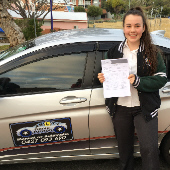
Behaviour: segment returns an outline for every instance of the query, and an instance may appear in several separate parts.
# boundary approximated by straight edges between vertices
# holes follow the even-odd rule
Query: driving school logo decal
[[[71,123],[71,118],[62,118],[60,119],[45,120],[39,121],[29,122],[15,123],[9,124],[11,133],[13,140],[15,146],[19,146],[32,145],[44,143],[49,143],[62,141],[71,140],[73,139],[73,135]]]

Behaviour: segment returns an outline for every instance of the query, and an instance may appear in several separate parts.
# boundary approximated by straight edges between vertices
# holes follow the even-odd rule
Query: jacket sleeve
[[[153,92],[158,90],[163,87],[166,83],[167,82],[166,69],[162,56],[161,56],[159,52],[158,55],[158,64],[156,73],[152,76],[148,76],[140,77],[136,75],[135,76],[135,80],[133,84],[133,85],[137,90],[145,92]]]

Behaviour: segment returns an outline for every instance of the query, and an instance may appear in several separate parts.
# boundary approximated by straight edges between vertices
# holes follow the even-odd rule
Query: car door
[[[30,53],[19,57],[5,64],[0,67],[0,108],[1,112],[0,117],[0,132],[1,136],[0,145],[0,151],[1,163],[11,163],[25,161],[36,161],[63,159],[72,159],[78,155],[82,155],[89,154],[89,129],[88,125],[89,105],[91,95],[92,81],[93,77],[92,73],[94,68],[94,57],[90,57],[93,53],[94,43],[80,43],[78,44],[70,44],[51,47]]]
[[[104,43],[99,43],[99,49],[97,53],[94,78],[92,94],[90,106],[90,114],[89,118],[90,130],[90,148],[91,152],[94,156],[98,158],[103,157],[104,154],[106,158],[107,157],[118,157],[118,153],[117,142],[115,137],[114,128],[110,116],[107,112],[105,106],[105,100],[104,100],[102,84],[98,81],[97,76],[98,73],[101,72],[101,59],[105,59],[105,55],[106,51],[110,48],[110,45],[116,45],[117,42],[102,42]],[[159,126],[158,133],[164,134],[168,132],[170,129],[169,123],[170,111],[169,103],[170,97],[170,81],[169,83],[170,75],[170,51],[167,49],[162,49],[165,55],[165,60],[167,72],[168,81],[166,85],[162,88],[160,89],[161,105],[159,110],[158,119],[158,124]],[[138,156],[140,155],[139,144],[139,143],[136,136],[135,140],[134,149],[134,155]],[[161,137],[159,137],[161,143],[161,140],[164,135]]]
[[[170,100],[170,49],[161,47],[161,51],[162,50],[164,54],[164,58],[166,66],[166,70],[167,76],[168,81],[164,87],[159,90],[160,95],[161,99],[161,105],[158,114],[158,128],[160,135],[160,142],[162,138],[169,130],[170,132],[170,123],[169,119],[170,115],[170,108],[169,104]]]
[[[110,116],[107,112],[105,106],[105,100],[103,94],[103,89],[102,85],[98,80],[97,76],[100,71],[101,73],[101,59],[105,59],[106,53],[107,50],[112,46],[116,45],[119,42],[99,42],[98,44],[98,48],[96,52],[96,57],[95,68],[92,95],[91,97],[90,108],[89,122],[90,128],[90,150],[92,155],[97,158],[103,157],[103,155],[106,157],[117,157],[118,155],[117,144],[114,132],[113,127],[112,121]]]

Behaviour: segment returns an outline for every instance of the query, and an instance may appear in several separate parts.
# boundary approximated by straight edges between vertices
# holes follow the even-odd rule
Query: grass
[[[149,20],[148,24],[149,22],[149,25],[150,31],[161,30],[165,30],[165,35],[163,36],[170,38],[170,19],[166,18],[162,18],[161,21],[161,25],[160,23],[160,19],[157,18],[155,21],[155,19],[153,20]]]
[[[2,45],[4,46],[0,46],[0,51],[3,51],[9,49],[9,45]]]
[[[164,30],[166,31],[164,36],[170,38],[170,19],[166,18],[162,18],[161,21],[161,25],[160,22],[160,18],[158,18],[155,20],[156,19],[148,20],[148,22],[149,30],[151,31],[160,30]],[[118,21],[116,22],[108,22],[98,23],[94,23],[95,27],[98,28],[110,28],[121,29],[123,28],[122,23],[122,21]],[[93,27],[93,24],[89,24],[89,27]]]

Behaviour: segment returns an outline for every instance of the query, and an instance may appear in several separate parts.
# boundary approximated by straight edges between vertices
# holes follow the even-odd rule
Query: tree
[[[27,23],[28,21],[27,25],[29,26],[23,28],[22,30],[24,34],[26,40],[29,40],[35,38],[35,28],[34,19],[27,19]],[[44,30],[40,27],[42,26],[41,22],[38,22],[36,19],[35,23],[36,21],[36,36],[40,36],[42,31]]]
[[[47,14],[51,11],[50,8],[49,0],[25,0],[23,4],[23,1],[21,0],[8,0],[10,1],[5,0],[7,1],[8,8],[15,12],[16,13],[22,16],[23,19],[27,18],[34,19],[34,15],[35,15],[35,19],[42,17],[42,21],[43,21]],[[64,6],[54,5],[53,6],[52,10],[55,10],[60,8],[64,8]],[[32,12],[33,8],[33,4],[35,7],[35,12]]]
[[[101,8],[106,9],[106,0],[101,0]]]
[[[74,12],[86,12],[84,8],[81,6],[78,6],[74,7]]]
[[[93,5],[92,6],[88,6],[87,13],[88,16],[93,17],[94,17],[94,21],[95,20],[95,16],[96,17],[103,14],[103,12],[101,8]]]
[[[10,46],[14,46],[18,44],[23,43],[25,40],[24,35],[21,30],[20,28],[14,21],[10,14],[8,13],[7,8],[7,1],[5,0],[0,0],[0,20],[1,18],[0,26],[4,31],[6,35],[9,40],[10,44]]]
[[[132,8],[137,6],[141,6],[141,8],[144,4],[144,0],[130,0],[130,8]],[[128,1],[126,0],[125,2],[126,10],[130,9],[129,8],[129,0]]]
[[[125,8],[125,1],[121,0],[107,0],[106,5],[106,10],[112,14],[115,14],[116,15],[121,13],[124,12]]]
[[[170,16],[170,7],[167,7],[165,4],[162,11],[162,15],[166,16]]]
[[[152,11],[153,16],[154,14],[158,15],[159,14],[167,16],[170,12],[170,5],[169,0],[145,0],[145,3],[144,4],[146,8],[148,14],[151,14],[151,9]]]
[[[160,13],[165,16],[166,16],[170,15],[170,5],[169,0],[160,0],[162,1],[158,0],[154,0],[154,6],[156,10],[157,8],[157,13],[159,13],[160,15]],[[163,7],[162,10],[161,12],[161,7]]]

